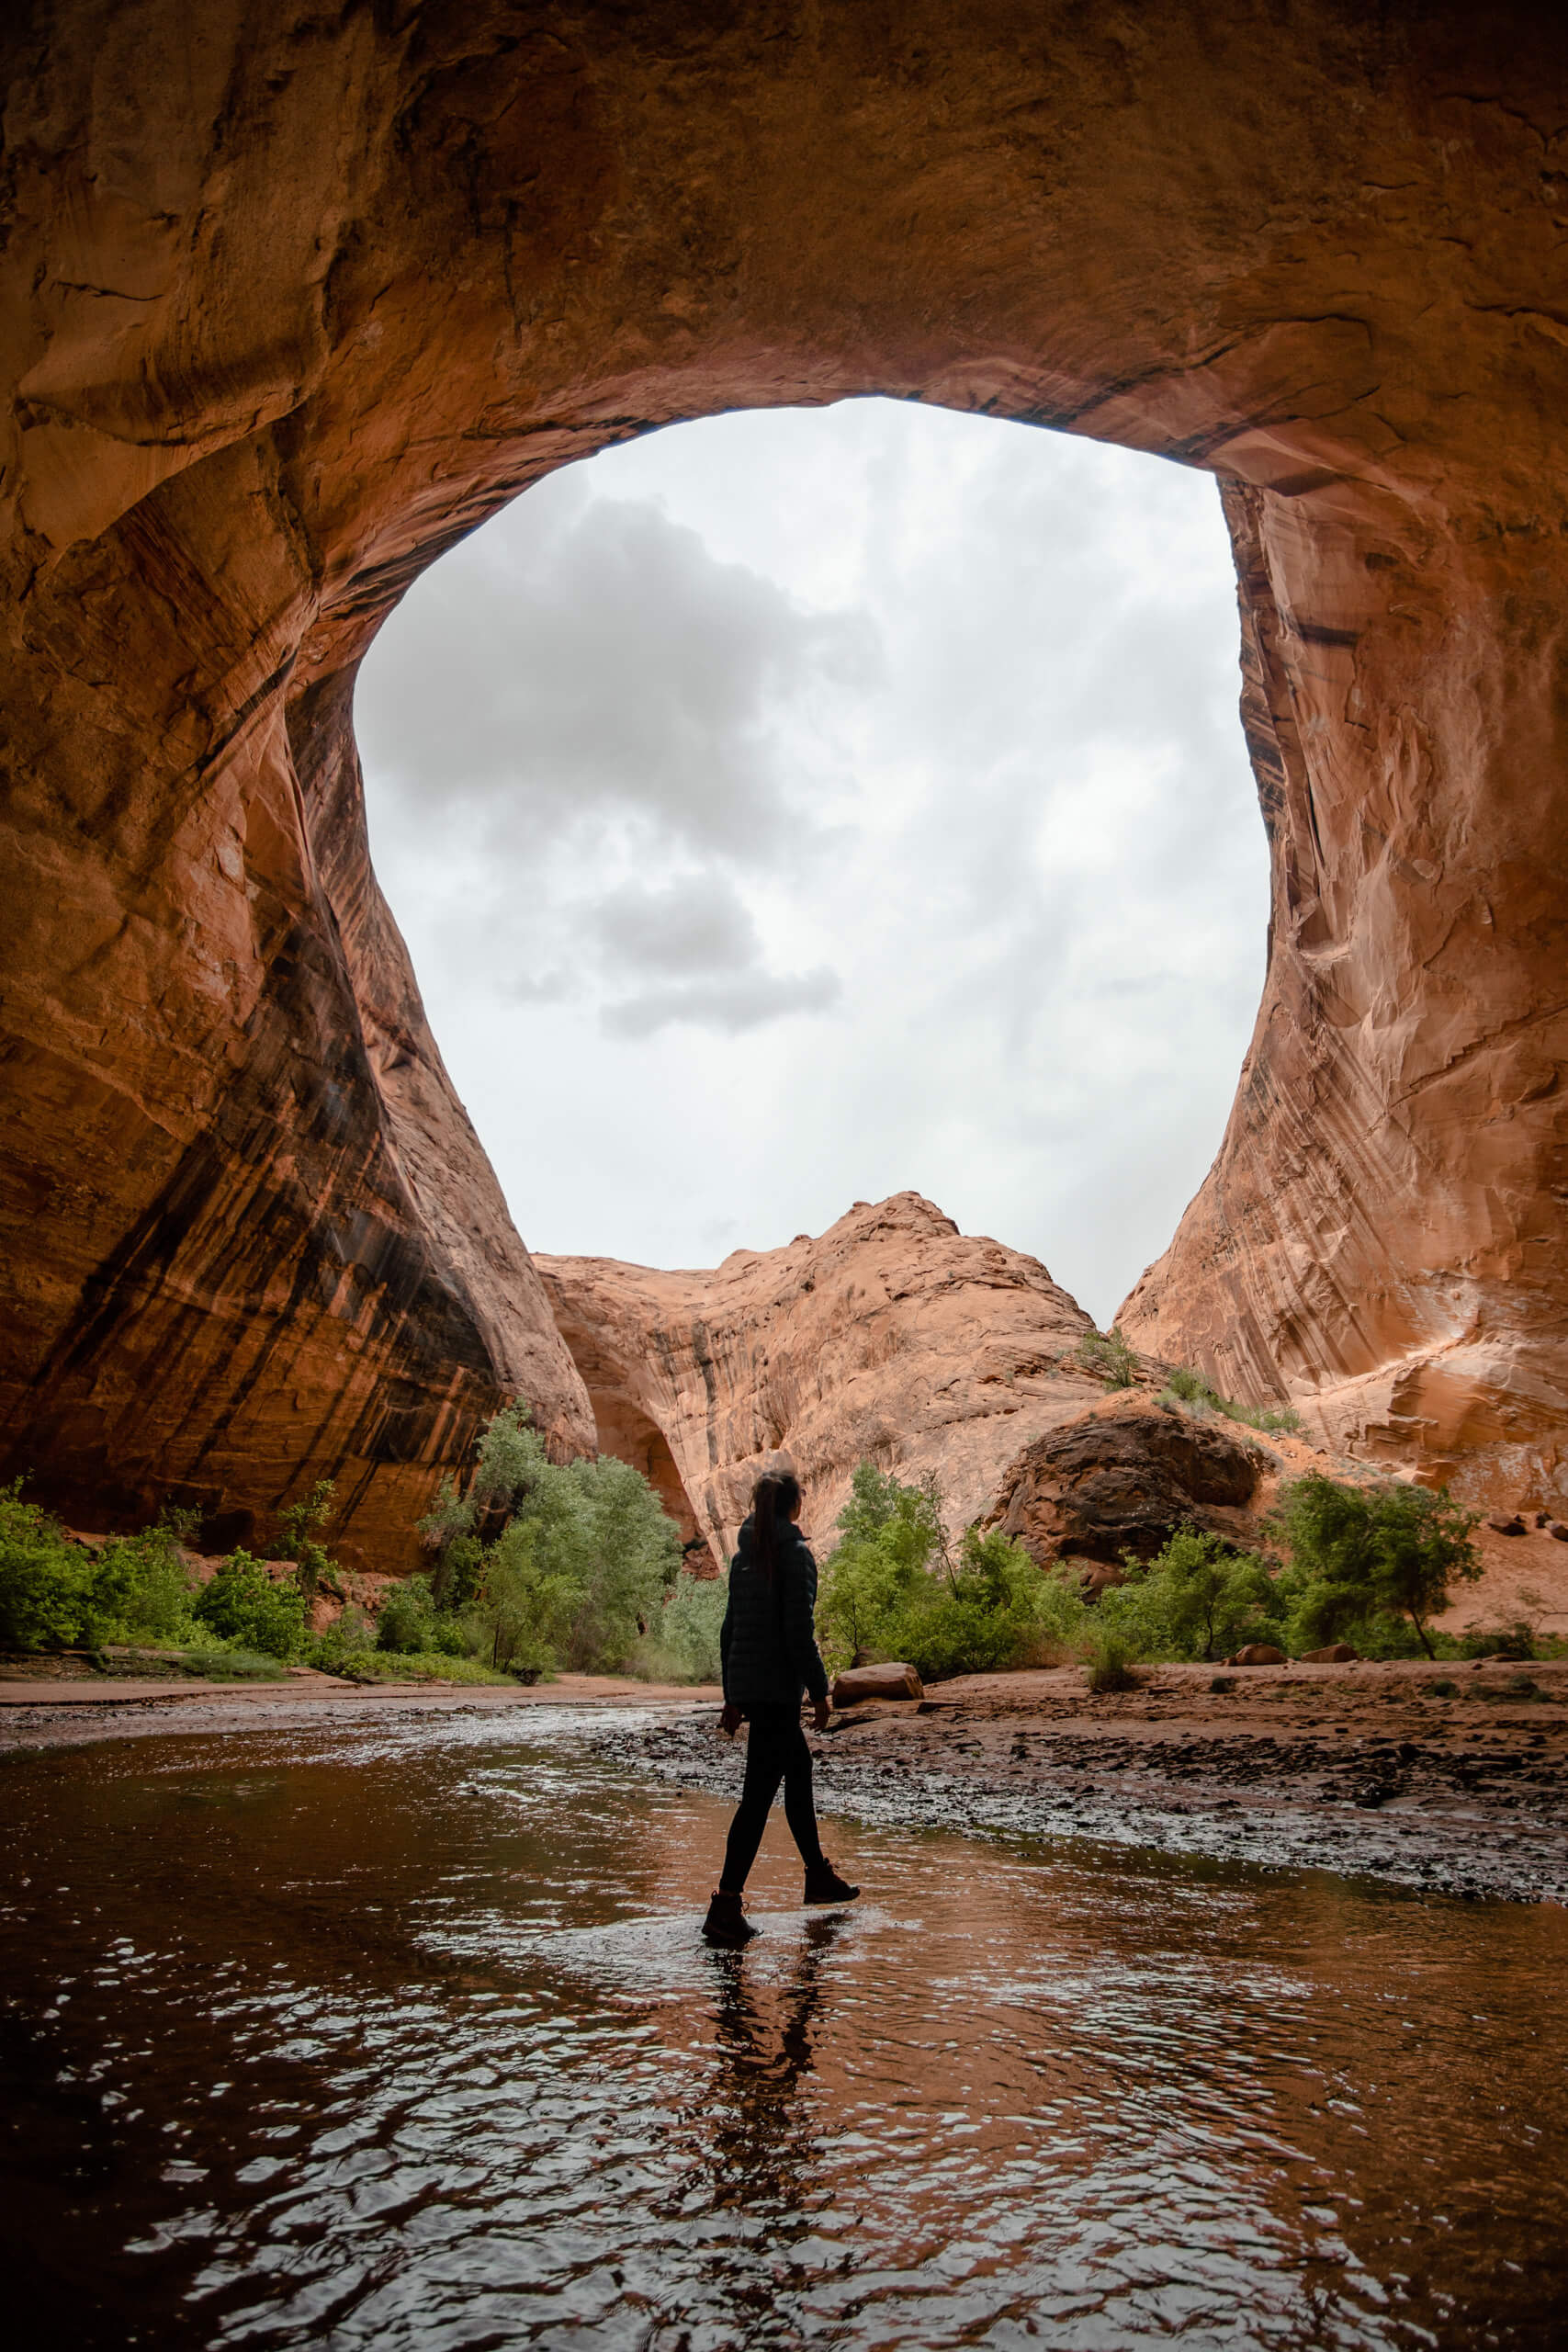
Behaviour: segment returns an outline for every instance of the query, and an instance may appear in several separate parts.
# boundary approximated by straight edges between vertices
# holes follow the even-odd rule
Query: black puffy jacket
[[[729,1568],[728,1605],[721,1633],[722,1678],[726,1701],[744,1711],[761,1706],[798,1706],[803,1689],[817,1702],[828,1697],[828,1677],[814,1638],[814,1618],[818,1577],[813,1555],[794,1524],[779,1532],[773,1579],[770,1583],[756,1555],[753,1521],[749,1518],[739,1530],[739,1547]]]

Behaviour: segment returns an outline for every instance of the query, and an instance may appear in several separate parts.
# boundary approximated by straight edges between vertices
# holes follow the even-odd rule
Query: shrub
[[[1088,1370],[1100,1376],[1111,1388],[1125,1388],[1134,1385],[1136,1369],[1136,1355],[1116,1325],[1109,1333],[1092,1332],[1080,1340],[1076,1351],[1077,1361]]]
[[[1189,1368],[1179,1367],[1171,1371],[1160,1402],[1179,1401],[1195,1406],[1201,1410],[1211,1410],[1269,1434],[1298,1431],[1302,1425],[1300,1413],[1292,1406],[1251,1409],[1221,1394],[1201,1375]]]
[[[294,1657],[303,1646],[307,1604],[296,1576],[274,1580],[262,1563],[242,1549],[224,1560],[195,1599],[191,1613],[197,1623],[219,1638],[281,1660]]]
[[[66,1538],[57,1522],[39,1507],[21,1500],[21,1479],[0,1490],[0,1648],[28,1651],[66,1646],[79,1639],[95,1566],[91,1553]]]
[[[323,1580],[336,1585],[335,1565],[319,1539],[319,1531],[323,1530],[331,1519],[335,1493],[335,1481],[322,1477],[308,1496],[278,1510],[282,1555],[295,1561],[299,1587],[309,1607]]]
[[[1104,1694],[1138,1688],[1140,1678],[1134,1668],[1138,1651],[1126,1634],[1106,1628],[1091,1636],[1086,1658],[1088,1686],[1092,1693]]]
[[[193,1607],[194,1580],[180,1555],[174,1532],[164,1523],[129,1537],[109,1537],[102,1547],[84,1601],[81,1638],[94,1645],[110,1641],[179,1645],[197,1638]]]
[[[1416,1642],[1428,1658],[1437,1658],[1427,1622],[1450,1605],[1450,1585],[1479,1578],[1482,1565],[1471,1537],[1479,1519],[1455,1504],[1446,1491],[1393,1483],[1369,1488],[1342,1485],[1315,1471],[1288,1486],[1281,1498],[1276,1522],[1292,1552],[1292,1564],[1278,1580],[1278,1590],[1290,1610],[1287,1634],[1290,1647],[1305,1650],[1348,1638],[1367,1656],[1413,1654]]]
[[[276,1657],[245,1648],[216,1647],[199,1645],[186,1651],[184,1664],[186,1671],[207,1679],[246,1681],[256,1680],[276,1681],[287,1679],[286,1666]]]
[[[308,1645],[308,1662],[324,1672],[338,1673],[373,1649],[376,1637],[375,1630],[357,1604],[345,1605],[337,1619]]]

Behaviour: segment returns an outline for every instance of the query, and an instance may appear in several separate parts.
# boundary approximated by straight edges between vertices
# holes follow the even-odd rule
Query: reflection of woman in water
[[[741,1894],[782,1781],[788,1825],[805,1863],[805,1903],[829,1904],[852,1900],[860,1891],[845,1883],[821,1851],[813,1801],[810,1752],[799,1721],[803,1691],[812,1698],[816,1728],[824,1730],[829,1720],[828,1679],[813,1634],[818,1570],[797,1529],[802,1497],[797,1480],[788,1472],[769,1472],[756,1481],[750,1515],[742,1526],[729,1574],[728,1601],[721,1634],[724,1699],[721,1726],[731,1736],[744,1718],[750,1724],[742,1798],[729,1830],[723,1871],[703,1929],[707,1942],[735,1948],[758,1932],[744,1917]]]
[[[704,2091],[702,2143],[718,2203],[799,2216],[812,2199],[820,2121],[795,2096],[800,2084],[815,2073],[812,2030],[821,1996],[823,1973],[837,1937],[847,1924],[841,1913],[808,1921],[794,1978],[778,1988],[783,2008],[771,1985],[757,1986],[750,1971],[734,1962],[721,1962],[716,2023],[717,2071]]]

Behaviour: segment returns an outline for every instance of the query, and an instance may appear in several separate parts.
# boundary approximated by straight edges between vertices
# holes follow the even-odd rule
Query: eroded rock
[[[350,708],[356,662],[420,569],[519,491],[571,458],[677,417],[881,391],[1086,433],[1210,468],[1223,481],[1240,582],[1246,724],[1271,843],[1273,907],[1263,1003],[1214,1170],[1122,1315],[1134,1343],[1252,1401],[1292,1395],[1335,1442],[1452,1477],[1467,1496],[1562,1503],[1568,1489],[1568,1101],[1562,975],[1568,849],[1557,659],[1568,594],[1562,484],[1560,21],[1539,5],[1375,14],[1311,0],[1268,18],[1236,0],[1177,0],[1108,28],[1086,9],[733,10],[694,22],[690,7],[279,12],[258,0],[43,1],[8,33],[1,554],[8,604],[0,696],[10,788],[0,854],[6,1114],[0,1143],[0,1407],[8,1465],[109,1512],[173,1488],[248,1524],[319,1474],[340,1477],[351,1550],[385,1552],[501,1394],[525,1388],[562,1447],[592,1442],[586,1402],[434,1046],[366,854]]]
[[[1144,1560],[1153,1557],[1186,1522],[1247,1545],[1257,1532],[1250,1506],[1267,1467],[1263,1451],[1229,1422],[1187,1415],[1136,1398],[1095,1408],[1034,1440],[1009,1466],[987,1519],[1044,1561],[1077,1555],[1117,1569],[1128,1552]]]

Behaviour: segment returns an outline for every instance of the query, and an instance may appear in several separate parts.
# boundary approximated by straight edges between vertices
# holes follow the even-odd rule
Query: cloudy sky
[[[392,616],[365,665],[356,705],[377,868],[411,948],[435,1034],[529,1245],[679,1267],[820,1231],[856,1201],[916,1187],[962,1226],[1036,1253],[1102,1324],[1169,1235],[1216,1149],[1262,984],[1267,853],[1237,718],[1235,590],[1213,481],[1157,460],[990,420],[874,401],[725,417],[670,429],[554,476],[432,569]]]

